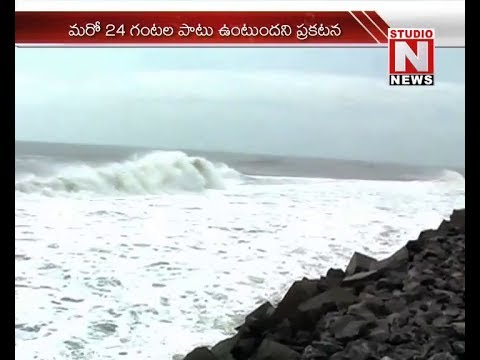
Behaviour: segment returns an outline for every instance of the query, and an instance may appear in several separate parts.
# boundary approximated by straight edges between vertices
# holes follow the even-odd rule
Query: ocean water
[[[293,281],[305,277],[318,277],[331,267],[344,267],[355,250],[377,257],[385,257],[425,228],[434,227],[455,208],[464,207],[465,195],[464,179],[459,169],[425,168],[320,159],[299,159],[236,154],[171,152],[111,147],[16,143],[15,266],[15,317],[16,359],[178,359],[196,345],[213,344],[232,332],[248,312],[265,300],[278,301]]]

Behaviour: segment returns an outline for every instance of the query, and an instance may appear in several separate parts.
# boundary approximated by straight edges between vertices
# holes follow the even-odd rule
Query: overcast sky
[[[247,152],[430,164],[464,166],[465,133],[464,118],[464,49],[436,49],[436,87],[388,87],[387,82],[387,49],[112,49],[65,49],[16,49],[16,140],[134,145],[138,146]]]

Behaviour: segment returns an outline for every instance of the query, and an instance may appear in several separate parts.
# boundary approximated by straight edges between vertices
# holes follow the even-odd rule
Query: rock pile
[[[183,360],[393,360],[408,360],[412,359],[439,360],[464,359],[465,348],[465,210],[454,210],[449,221],[443,221],[437,230],[427,230],[422,232],[417,240],[408,242],[405,246],[388,258],[380,261],[359,253],[354,254],[345,271],[338,269],[330,269],[325,276],[314,280],[305,278],[293,284],[275,309],[268,301],[246,316],[244,324],[237,328],[236,335],[219,343],[211,348],[199,347],[187,355]]]

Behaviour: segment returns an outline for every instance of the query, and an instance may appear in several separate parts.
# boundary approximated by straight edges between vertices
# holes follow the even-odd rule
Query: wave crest
[[[41,193],[50,195],[56,192],[89,192],[103,194],[156,194],[167,191],[181,190],[186,191],[201,191],[207,189],[225,189],[225,180],[239,178],[241,174],[224,164],[215,164],[203,158],[197,157],[191,157],[181,152],[163,152],[157,151],[126,161],[97,167],[86,165],[69,166],[61,169],[54,176],[44,177],[34,175],[16,182],[15,190],[25,193]]]
[[[456,184],[463,184],[465,183],[465,179],[463,175],[458,172],[450,170],[443,170],[435,180],[440,182]]]

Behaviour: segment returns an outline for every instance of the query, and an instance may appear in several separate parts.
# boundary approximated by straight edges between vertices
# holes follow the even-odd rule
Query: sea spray
[[[197,157],[190,157],[182,152],[167,152],[157,151],[122,162],[115,162],[100,166],[96,166],[81,164],[67,166],[60,169],[53,175],[48,177],[32,175],[16,182],[15,190],[25,193],[51,193],[59,192],[66,193],[87,192],[103,194],[156,194],[166,191],[180,190],[185,191],[201,191],[207,189],[223,189],[225,185],[225,180],[239,178],[241,174],[224,164],[215,164],[203,158]]]

